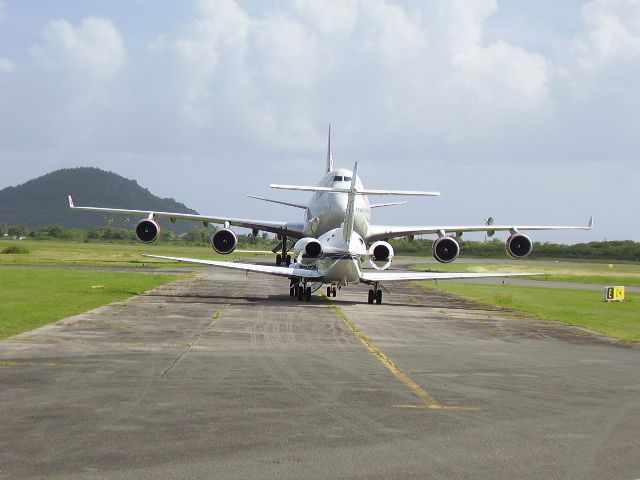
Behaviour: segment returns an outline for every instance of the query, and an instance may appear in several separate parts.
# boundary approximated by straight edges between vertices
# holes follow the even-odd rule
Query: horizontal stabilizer
[[[400,205],[406,204],[409,202],[405,201],[400,201],[402,202],[391,202],[387,203],[375,204],[370,205],[370,208],[378,208],[382,207]]]
[[[335,193],[351,193],[349,188],[311,186],[291,185],[271,184],[269,188],[300,191]],[[418,196],[439,196],[441,192],[413,191],[396,190],[358,189],[355,194],[362,195],[395,195]]]
[[[365,189],[357,191],[359,194],[372,195],[393,195],[416,196],[439,196],[442,194],[439,192],[417,191],[391,190]]]

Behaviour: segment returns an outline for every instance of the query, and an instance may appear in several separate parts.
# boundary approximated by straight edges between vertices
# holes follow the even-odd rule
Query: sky
[[[247,193],[304,204],[310,194],[269,190],[269,183],[316,184],[324,172],[327,128],[331,122],[334,159],[338,166],[351,167],[357,160],[359,174],[368,188],[441,191],[441,198],[409,198],[409,204],[375,210],[373,222],[398,225],[479,224],[490,215],[500,224],[580,225],[595,216],[593,232],[534,233],[533,240],[567,243],[627,239],[640,241],[640,157],[640,0],[507,0],[282,0],[275,2],[228,0],[197,0],[108,2],[91,0],[0,0],[0,190],[61,168],[92,165],[136,180],[156,195],[175,198],[203,214],[300,222],[302,211],[246,198]]]

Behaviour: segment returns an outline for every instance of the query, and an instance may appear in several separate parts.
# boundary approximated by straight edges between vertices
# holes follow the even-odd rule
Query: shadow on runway
[[[162,298],[169,303],[229,303],[233,304],[252,303],[269,303],[299,307],[303,307],[307,305],[329,305],[325,296],[313,295],[310,301],[300,301],[286,294],[274,294],[262,296],[252,295],[219,295],[206,293],[200,294],[177,294],[157,292],[149,292],[144,297]],[[403,297],[409,296],[417,300],[409,302],[393,299],[393,295],[387,295],[382,306],[394,306],[419,309],[428,308],[443,308],[455,310],[508,311],[508,309],[482,304],[450,295],[442,292],[427,293],[423,292],[402,293]],[[363,300],[359,301],[339,296],[329,300],[339,306],[369,305],[363,293]],[[379,307],[377,304],[371,307]]]

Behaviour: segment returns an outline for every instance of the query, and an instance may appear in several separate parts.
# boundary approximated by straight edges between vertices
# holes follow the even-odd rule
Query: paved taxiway
[[[483,478],[634,479],[640,477],[640,348],[561,324],[509,318],[508,314],[434,292],[423,292],[409,285],[394,287],[382,306],[367,305],[365,288],[344,289],[335,301],[338,311],[317,295],[310,303],[299,303],[282,294],[287,280],[253,275],[214,271],[169,284],[126,302],[110,305],[0,342],[0,478]]]

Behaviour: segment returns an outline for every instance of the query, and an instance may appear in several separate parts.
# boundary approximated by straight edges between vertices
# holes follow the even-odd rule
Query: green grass
[[[517,261],[509,262],[465,263],[454,262],[450,264],[442,264],[432,263],[415,265],[411,268],[418,270],[427,270],[451,272],[470,272],[474,273],[487,272],[530,273],[544,273],[544,275],[529,277],[533,280],[584,283],[603,285],[609,285],[640,286],[640,266],[636,264],[581,264],[557,262]]]
[[[149,254],[175,256],[233,261],[239,258],[247,259],[252,258],[259,261],[274,260],[275,254],[264,254],[248,255],[236,252],[225,256],[216,254],[210,247],[192,247],[157,244],[146,245],[140,244],[111,244],[67,242],[57,241],[21,241],[21,245],[30,251],[26,255],[0,255],[0,264],[55,265],[100,266],[137,267],[144,266],[177,268],[194,266],[176,262],[145,258],[141,254]]]
[[[603,301],[602,292],[538,287],[525,287],[505,285],[493,285],[450,283],[441,282],[438,288],[444,291],[476,300],[482,303],[495,305],[519,311],[538,318],[557,320],[603,333],[622,340],[636,342],[640,341],[640,295],[627,292],[625,301],[608,303]],[[432,282],[420,282],[424,287],[433,288]]]
[[[161,284],[174,280],[177,276],[139,273],[112,272],[2,267],[0,271],[0,338],[4,338],[39,327],[66,317],[86,311],[90,309],[139,294]]]
[[[21,245],[10,245],[2,250],[0,253],[5,254],[28,254],[29,250],[25,247]]]

